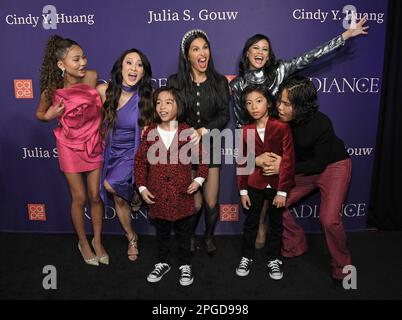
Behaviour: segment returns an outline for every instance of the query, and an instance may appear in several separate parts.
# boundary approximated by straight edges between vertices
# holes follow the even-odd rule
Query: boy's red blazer
[[[280,165],[279,174],[270,176],[264,176],[262,168],[256,166],[254,171],[248,175],[237,175],[237,178],[239,190],[245,189],[249,186],[258,189],[262,189],[266,188],[268,184],[277,190],[287,192],[294,186],[294,179],[295,159],[292,135],[289,125],[276,119],[270,117],[267,122],[265,130],[264,143],[261,140],[256,129],[256,123],[254,123],[243,126],[242,131],[243,154],[246,152],[247,136],[248,132],[255,132],[255,150],[248,150],[248,153],[252,156],[256,157],[265,152],[273,152],[281,156],[282,160]],[[238,167],[245,167],[245,164],[238,164]]]

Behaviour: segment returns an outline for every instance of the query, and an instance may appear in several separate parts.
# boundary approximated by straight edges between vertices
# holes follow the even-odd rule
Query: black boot
[[[197,226],[203,211],[203,207],[201,207],[201,209],[196,212],[192,217],[192,232],[190,246],[190,250],[193,255],[197,250],[199,250],[199,246],[196,243],[195,238],[195,234]]]
[[[218,218],[219,215],[218,206],[216,206],[212,209],[206,206],[205,209],[205,238],[207,253],[210,255],[214,254],[217,248],[216,247],[213,241],[213,237],[214,231]]]

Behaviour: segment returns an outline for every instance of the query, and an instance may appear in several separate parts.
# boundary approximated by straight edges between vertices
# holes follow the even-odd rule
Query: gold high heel
[[[101,264],[109,265],[109,256],[110,255],[106,254],[100,257],[96,256],[98,260]],[[94,237],[91,242],[92,245],[95,251],[94,241]]]
[[[128,255],[128,259],[131,261],[135,261],[137,260],[139,256],[138,245],[138,236],[136,233],[132,238],[132,239],[128,241],[128,252],[131,248],[135,248],[136,249],[134,253],[127,253]]]
[[[85,263],[93,266],[99,266],[98,258],[96,256],[92,258],[86,259],[85,258],[82,251],[80,244],[79,242],[78,244],[78,248],[83,258]]]

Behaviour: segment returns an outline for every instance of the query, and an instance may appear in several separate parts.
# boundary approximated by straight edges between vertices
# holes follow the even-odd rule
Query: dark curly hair
[[[279,102],[283,91],[286,89],[288,90],[288,98],[293,108],[293,119],[289,124],[297,125],[305,123],[309,121],[317,112],[319,108],[318,102],[317,91],[313,83],[308,78],[301,76],[296,76],[289,78],[285,81],[279,86],[278,95],[278,100]]]
[[[101,132],[104,132],[106,137],[109,138],[110,131],[115,127],[117,118],[117,111],[118,104],[122,90],[122,84],[123,80],[122,71],[122,65],[125,57],[130,53],[136,52],[140,57],[144,70],[144,74],[138,84],[139,95],[140,97],[139,103],[140,117],[138,122],[141,127],[147,126],[153,120],[152,116],[153,112],[151,104],[152,94],[152,70],[148,59],[140,50],[133,48],[123,52],[113,65],[111,72],[111,78],[108,83],[108,87],[106,91],[106,98],[102,110]]]
[[[247,95],[251,93],[252,92],[257,92],[261,94],[266,98],[268,105],[268,115],[270,116],[272,115],[275,108],[275,99],[274,97],[266,86],[262,85],[253,84],[248,86],[242,91],[241,98],[241,105],[243,106],[242,113],[242,119],[244,119],[246,125],[247,124],[248,124],[254,121],[254,120],[249,113],[246,106],[246,101]]]
[[[56,89],[62,88],[64,84],[63,81],[62,72],[57,65],[58,61],[64,58],[70,48],[74,45],[79,46],[79,44],[73,40],[65,38],[63,38],[58,35],[50,36],[46,44],[45,49],[43,61],[40,71],[40,89],[41,93],[45,90],[45,95],[48,102],[51,103],[53,98],[53,94]]]

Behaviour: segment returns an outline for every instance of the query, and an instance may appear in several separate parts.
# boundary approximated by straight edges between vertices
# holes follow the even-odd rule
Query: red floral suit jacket
[[[254,171],[248,175],[237,175],[237,178],[239,190],[245,189],[249,186],[258,189],[262,189],[266,188],[268,184],[277,190],[287,192],[294,186],[294,179],[295,159],[292,135],[289,125],[276,119],[270,117],[267,122],[265,130],[264,143],[260,138],[256,129],[256,123],[254,123],[243,126],[242,138],[243,148],[243,152],[246,152],[247,140],[248,133],[253,132],[255,133],[255,150],[248,150],[249,155],[255,158],[265,152],[273,152],[281,156],[282,160],[280,165],[279,174],[264,177],[262,168],[256,166]],[[237,167],[243,167],[246,165],[241,163]]]
[[[178,129],[171,145],[167,151],[161,138],[158,133],[156,124],[150,125],[144,133],[140,147],[135,156],[135,180],[137,186],[145,186],[155,197],[155,204],[148,205],[148,212],[151,218],[156,218],[173,221],[195,214],[194,196],[187,193],[187,188],[193,182],[192,173],[192,162],[185,164],[179,159],[180,149],[184,153],[186,149],[190,149],[189,141],[191,137],[187,136],[185,141],[180,141],[182,136],[180,134],[183,130],[191,128],[187,124],[183,123],[179,123]],[[196,177],[200,177],[207,178],[208,170],[208,166],[201,163],[202,158],[200,155],[200,164],[198,164],[198,172]],[[146,156],[149,150],[156,158],[150,159]],[[166,154],[167,162],[162,163],[162,157]],[[199,147],[201,151],[201,143]]]

